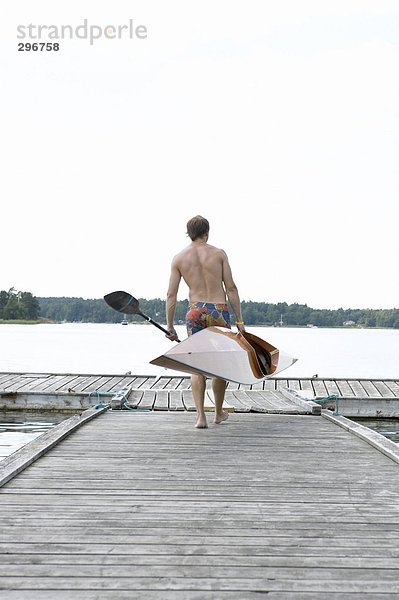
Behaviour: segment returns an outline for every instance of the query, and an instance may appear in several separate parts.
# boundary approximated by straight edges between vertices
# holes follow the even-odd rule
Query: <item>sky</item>
[[[140,298],[166,297],[171,258],[187,244],[186,221],[199,213],[210,220],[210,243],[226,250],[242,300],[301,303],[317,308],[399,308],[398,200],[399,196],[399,3],[385,0],[306,1],[290,0],[201,1],[183,0],[90,0],[21,0],[8,4],[0,24],[2,88],[0,211],[1,233],[0,289],[14,288],[41,296],[75,296],[95,299],[120,288]],[[88,27],[112,27],[98,39],[79,38],[54,40],[43,26],[41,39],[17,38],[17,28],[38,25],[76,28],[86,22]],[[18,51],[18,43],[59,42],[59,51]],[[142,37],[111,36],[132,19]],[[178,298],[187,298],[187,288],[182,284]]]

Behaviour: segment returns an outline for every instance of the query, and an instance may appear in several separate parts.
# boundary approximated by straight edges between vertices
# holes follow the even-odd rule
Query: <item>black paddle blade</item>
[[[104,296],[104,300],[110,307],[119,312],[126,314],[140,314],[139,301],[130,294],[126,292],[122,291],[115,291]]]

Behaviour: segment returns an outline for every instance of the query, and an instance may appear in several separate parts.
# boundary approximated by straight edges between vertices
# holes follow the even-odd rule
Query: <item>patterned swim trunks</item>
[[[219,304],[200,302],[196,302],[194,303],[189,303],[189,309],[186,315],[186,322],[187,332],[189,336],[200,331],[205,328],[212,326],[219,326],[231,329],[230,316],[227,304]]]

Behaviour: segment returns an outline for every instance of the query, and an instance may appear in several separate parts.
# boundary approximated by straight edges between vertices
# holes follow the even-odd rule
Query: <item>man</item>
[[[236,318],[236,325],[240,331],[245,332],[241,311],[240,300],[237,288],[233,280],[230,266],[226,253],[222,250],[208,244],[209,228],[209,221],[198,214],[187,222],[187,233],[192,242],[173,258],[167,295],[166,308],[167,328],[169,332],[168,339],[174,341],[178,339],[174,326],[174,318],[179,285],[182,277],[189,289],[189,309],[186,316],[186,323],[188,335],[192,335],[206,327],[215,326],[231,327],[227,303],[227,298],[230,303]],[[192,375],[192,391],[197,413],[196,428],[207,428],[207,422],[204,410],[204,401],[206,385],[205,375]],[[225,393],[226,381],[215,376],[212,380],[212,388],[215,400],[215,423],[219,424],[228,418],[228,413],[223,410],[223,404]]]

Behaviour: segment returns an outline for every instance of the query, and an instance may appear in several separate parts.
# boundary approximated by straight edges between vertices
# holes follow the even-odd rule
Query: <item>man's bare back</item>
[[[244,332],[244,325],[242,321],[240,301],[238,291],[233,279],[227,255],[223,250],[208,244],[208,232],[193,239],[190,244],[174,257],[172,261],[166,306],[167,327],[170,332],[169,338],[173,340],[178,339],[173,325],[179,287],[182,277],[189,288],[189,297],[190,303],[200,302],[218,304],[223,304],[229,301],[237,320],[237,327]]]
[[[223,284],[225,275],[224,271],[229,270],[224,265],[225,260],[227,263],[227,257],[224,251],[208,244],[204,242],[194,242],[182,250],[174,259],[172,265],[177,269],[187,285],[189,289],[189,298],[190,302],[197,302],[202,301],[216,303],[226,303],[226,292]]]

